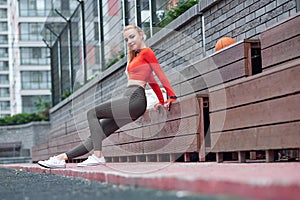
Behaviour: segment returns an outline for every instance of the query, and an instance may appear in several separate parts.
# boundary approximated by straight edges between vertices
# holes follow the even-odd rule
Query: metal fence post
[[[69,58],[69,84],[70,88],[69,89],[71,94],[73,91],[73,68],[72,51],[72,38],[71,27],[71,23],[70,19],[68,19],[64,16],[56,9],[55,8],[55,12],[65,20],[67,24],[68,32],[68,42],[69,56],[68,54]]]
[[[82,31],[81,29],[82,33],[82,57],[83,61],[82,59],[83,71],[83,78],[84,84],[87,83],[87,73],[86,56],[86,43],[85,26],[85,12],[84,1],[80,1],[78,0],[79,4],[80,2],[81,10],[81,23]]]

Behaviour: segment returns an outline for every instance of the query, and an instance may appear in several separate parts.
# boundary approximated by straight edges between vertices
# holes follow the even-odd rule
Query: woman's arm
[[[144,57],[146,60],[150,65],[152,69],[155,73],[162,84],[163,86],[166,90],[168,97],[172,96],[172,97],[176,97],[175,93],[172,88],[170,83],[169,82],[160,65],[154,53],[150,48],[146,53],[145,51],[146,55]],[[173,98],[175,99],[177,98]],[[154,80],[154,77],[153,78]]]

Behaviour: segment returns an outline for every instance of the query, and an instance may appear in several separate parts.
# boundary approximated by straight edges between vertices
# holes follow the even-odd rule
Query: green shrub
[[[179,0],[179,3],[178,1],[177,6],[169,10],[168,11],[165,18],[165,16],[161,16],[159,17],[163,20],[159,23],[159,27],[162,28],[164,27],[172,21],[181,15],[190,8],[198,3],[199,3],[200,0]]]
[[[18,114],[11,116],[6,116],[2,118],[0,118],[0,126],[15,125],[25,124],[30,122],[39,121],[49,121],[49,118],[41,114],[35,113],[20,113],[22,114]]]

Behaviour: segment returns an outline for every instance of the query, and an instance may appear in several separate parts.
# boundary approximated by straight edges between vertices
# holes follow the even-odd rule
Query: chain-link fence
[[[136,24],[143,29],[148,38],[154,34],[161,28],[170,22],[169,16],[176,6],[181,7],[187,3],[191,3],[196,4],[200,0],[170,0],[168,1],[158,0],[87,0],[83,1],[71,0],[56,0],[44,26],[42,33],[45,42],[51,50],[52,90],[53,106],[66,98],[76,90],[117,62],[126,55],[126,47],[123,40],[122,31],[124,27],[129,24]]]

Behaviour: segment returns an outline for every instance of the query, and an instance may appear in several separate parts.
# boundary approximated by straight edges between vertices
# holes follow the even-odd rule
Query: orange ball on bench
[[[222,49],[236,42],[233,38],[229,37],[222,37],[222,38],[218,40],[215,46],[215,50],[217,51]]]

